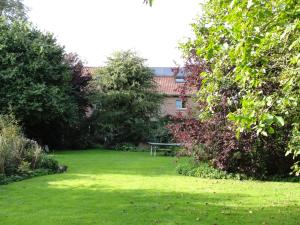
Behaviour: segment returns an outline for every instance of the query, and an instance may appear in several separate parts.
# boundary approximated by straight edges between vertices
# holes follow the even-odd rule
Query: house
[[[185,97],[185,100],[182,99],[180,95],[180,89],[185,82],[185,74],[181,68],[178,73],[175,73],[173,67],[149,67],[152,69],[154,77],[153,78],[157,86],[157,90],[156,91],[164,96],[163,102],[161,106],[161,116],[174,115],[181,113],[184,115],[187,113],[187,106],[192,104],[191,95],[189,92]],[[96,67],[85,67],[93,74],[98,68]]]
[[[184,85],[185,81],[185,74],[182,69],[175,75],[174,70],[172,67],[150,67],[153,71],[154,75],[154,80],[157,85],[157,91],[165,96],[161,107],[161,112],[162,116],[171,115],[175,115],[178,113],[187,114],[187,105],[192,104],[190,92],[188,93],[184,101],[180,96],[180,88]]]

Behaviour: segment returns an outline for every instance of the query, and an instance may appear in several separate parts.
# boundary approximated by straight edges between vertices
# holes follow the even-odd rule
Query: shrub
[[[203,178],[218,179],[238,179],[236,180],[248,179],[245,175],[229,173],[225,171],[224,171],[214,168],[207,163],[205,162],[199,162],[201,163],[193,164],[191,163],[179,164],[176,168],[177,173],[187,176],[191,176]]]
[[[16,173],[26,153],[25,151],[25,147],[28,141],[22,134],[20,128],[17,123],[12,116],[4,116],[0,115],[0,174],[8,175]]]
[[[235,172],[257,177],[287,176],[291,172],[291,168],[296,175],[300,175],[299,130],[300,97],[299,54],[300,45],[299,38],[299,13],[295,9],[299,5],[298,1],[275,0],[265,1],[228,1],[210,0],[205,3],[202,16],[192,25],[195,36],[182,46],[187,62],[186,68],[191,74],[191,83],[189,78],[187,84],[191,89],[197,87],[197,108],[200,120],[187,118],[178,121],[172,128],[174,134],[186,142],[186,148],[197,157],[202,158],[194,147],[201,143],[205,145],[205,151],[211,158],[214,166],[228,172]]]
[[[37,170],[27,172],[27,173],[20,174],[8,176],[9,177],[0,174],[0,185],[7,184],[13,182],[19,181],[34,177],[46,175],[53,174],[54,172],[47,169],[35,169]]]
[[[298,176],[277,175],[271,176],[264,176],[264,175],[257,177],[250,177],[244,174],[238,173],[231,173],[213,167],[213,166],[206,162],[190,162],[188,163],[183,163],[179,164],[176,168],[177,173],[182,175],[202,178],[217,179],[223,179],[244,180],[251,180],[255,179],[265,181],[289,182],[300,182],[300,177]]]
[[[121,144],[117,144],[115,147],[115,150],[126,151],[133,151],[137,150],[137,148],[134,144],[128,143],[119,143]]]
[[[168,126],[170,123],[172,118],[170,116],[167,116],[160,118],[155,121],[152,121],[148,138],[148,141],[162,143],[168,143],[173,142],[173,138],[172,134],[168,128]]]
[[[57,161],[44,153],[39,145],[34,141],[27,139],[23,134],[20,127],[12,115],[0,115],[0,183],[6,183],[17,180],[20,180],[41,174],[45,174],[58,172],[59,165]]]
[[[52,158],[51,156],[47,155],[44,154],[41,159],[39,166],[39,168],[49,169],[50,170],[54,172],[58,171],[59,166],[58,161]]]

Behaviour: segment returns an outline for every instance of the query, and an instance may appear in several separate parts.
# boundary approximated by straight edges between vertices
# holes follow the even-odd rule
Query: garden
[[[188,224],[262,224],[266,225],[285,224],[298,225],[300,220],[300,87],[300,3],[295,0],[222,1],[208,0],[201,7],[201,15],[192,23],[193,37],[179,44],[185,64],[172,69],[175,78],[179,71],[183,71],[185,75],[178,92],[183,103],[190,97],[193,103],[187,107],[186,113],[163,116],[160,109],[166,95],[158,93],[154,75],[146,60],[133,50],[119,50],[108,56],[105,65],[94,69],[89,68],[76,52],[68,52],[57,40],[54,34],[43,31],[31,23],[27,15],[28,9],[22,0],[2,0],[0,7],[0,225],[55,224],[163,224]],[[148,142],[181,146],[154,156],[150,155]],[[153,7],[154,1],[145,1],[145,7]]]
[[[175,169],[176,165],[175,158],[162,156],[151,157],[149,152],[135,152],[113,151],[98,149],[81,151],[65,151],[55,154],[54,158],[64,164],[68,164],[68,172],[66,173],[38,177],[0,187],[0,212],[1,224],[9,225],[54,224],[101,224],[106,225],[129,224],[160,224],[200,225],[210,224],[281,224],[299,224],[300,183],[248,181],[205,179],[183,176],[176,174]]]

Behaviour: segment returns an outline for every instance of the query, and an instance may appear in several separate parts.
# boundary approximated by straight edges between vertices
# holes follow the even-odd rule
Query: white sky
[[[174,66],[174,61],[181,64],[180,50],[178,50],[178,42],[192,36],[191,27],[190,25],[196,17],[201,11],[199,4],[200,0],[155,0],[152,8],[144,4],[142,0],[25,0],[24,2],[31,10],[29,13],[30,20],[42,30],[49,31],[54,33],[60,44],[64,45],[67,52],[77,52],[83,60],[85,60],[89,66],[100,66],[104,64],[107,56],[114,51],[132,49],[138,52],[141,57],[148,59],[148,66]]]

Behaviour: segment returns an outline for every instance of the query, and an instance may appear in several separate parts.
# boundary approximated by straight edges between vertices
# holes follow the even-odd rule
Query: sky
[[[190,25],[201,12],[200,0],[155,0],[153,7],[143,4],[143,0],[24,0],[25,5],[29,6],[29,18],[39,29],[53,33],[60,44],[64,46],[67,52],[76,52],[86,62],[88,66],[101,66],[105,65],[106,57],[110,55],[113,51],[131,49],[135,51],[142,57],[148,60],[147,66],[175,66],[175,62],[182,66],[181,52],[178,48],[178,42],[183,42],[189,37],[193,36],[192,30]]]

